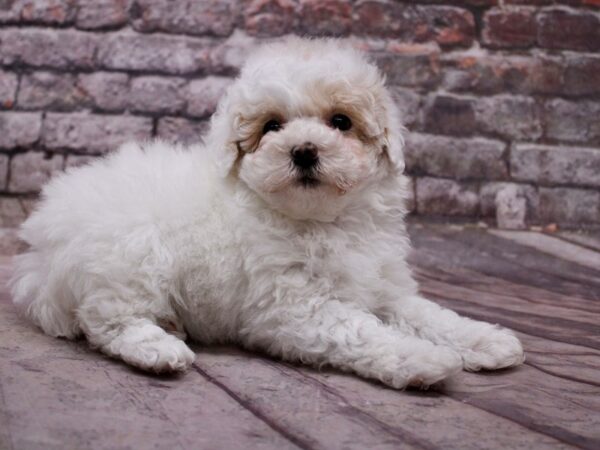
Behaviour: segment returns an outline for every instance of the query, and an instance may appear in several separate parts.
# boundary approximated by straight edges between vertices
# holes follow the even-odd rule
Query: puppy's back
[[[123,262],[117,258],[115,250],[126,245],[131,253],[138,252],[140,260],[145,255],[148,239],[160,240],[158,233],[172,222],[183,221],[193,214],[202,214],[214,187],[212,165],[200,146],[188,150],[157,141],[148,144],[129,143],[124,145],[115,153],[85,166],[70,169],[51,180],[43,189],[40,203],[20,230],[20,236],[30,247],[27,252],[15,258],[15,269],[11,284],[14,303],[49,335],[73,338],[79,333],[75,312],[83,282],[78,276],[83,266],[101,276],[120,270]],[[141,242],[136,249],[136,238]]]

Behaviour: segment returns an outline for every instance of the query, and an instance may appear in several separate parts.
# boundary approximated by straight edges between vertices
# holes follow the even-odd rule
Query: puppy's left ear
[[[211,118],[209,130],[205,139],[205,144],[208,151],[211,155],[217,170],[218,175],[224,178],[228,176],[232,169],[239,155],[238,147],[234,139],[234,130],[236,119],[234,114],[230,111],[229,90],[223,96],[220,101],[215,112]]]
[[[404,143],[404,135],[407,129],[402,125],[399,111],[391,95],[386,91],[384,95],[383,103],[385,116],[383,120],[384,128],[384,149],[393,168],[401,173],[404,171],[405,165],[403,153]]]

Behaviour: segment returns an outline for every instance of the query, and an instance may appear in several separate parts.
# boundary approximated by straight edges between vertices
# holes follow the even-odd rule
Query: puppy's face
[[[317,43],[298,40],[289,45],[280,44],[276,51],[267,51],[249,63],[243,71],[241,77],[228,93],[228,108],[231,125],[230,145],[234,145],[237,153],[236,173],[241,180],[275,209],[297,219],[333,220],[363,190],[389,174],[392,165],[390,158],[390,100],[377,69],[367,63],[354,51],[344,50],[337,54],[339,48],[330,41],[321,46]]]

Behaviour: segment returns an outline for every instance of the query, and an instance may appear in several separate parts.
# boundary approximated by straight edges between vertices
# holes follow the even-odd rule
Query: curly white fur
[[[232,342],[288,360],[317,365],[328,364],[400,388],[410,385],[430,385],[464,368],[469,370],[502,368],[523,362],[522,346],[509,330],[461,317],[421,297],[405,260],[410,245],[404,225],[406,182],[403,176],[402,130],[399,117],[379,71],[360,53],[335,40],[295,40],[266,46],[252,57],[220,103],[204,145],[185,149],[159,142],[127,144],[111,156],[55,178],[45,187],[41,204],[24,225],[20,235],[32,247],[18,258],[12,286],[15,303],[23,306],[28,316],[49,335],[73,338],[83,333],[92,345],[135,366],[152,371],[186,370],[195,358],[183,340],[187,335],[201,343]],[[303,174],[291,162],[290,149],[309,141],[318,149],[319,165],[311,174],[314,183],[309,186],[299,180]],[[354,124],[348,132],[330,127],[331,114],[346,114]],[[264,123],[274,118],[282,122],[281,130],[262,133]]]

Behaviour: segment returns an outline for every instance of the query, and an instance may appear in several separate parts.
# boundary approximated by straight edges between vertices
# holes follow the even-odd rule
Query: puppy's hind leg
[[[133,304],[107,296],[95,294],[93,299],[87,299],[78,311],[78,320],[91,345],[98,348],[103,352],[113,357],[121,359],[131,365],[144,370],[159,373],[181,371],[188,369],[195,359],[195,355],[183,341],[174,335],[168,333],[162,328],[156,324],[156,318],[149,310],[138,303]]]

